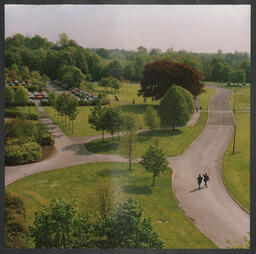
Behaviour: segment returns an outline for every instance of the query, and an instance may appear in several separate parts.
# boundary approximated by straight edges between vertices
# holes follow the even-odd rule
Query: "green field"
[[[232,194],[240,204],[249,211],[250,209],[250,113],[235,113],[235,117],[237,125],[236,133],[235,154],[232,154],[233,150],[233,140],[225,153],[223,163],[223,175],[226,183],[228,187]]]
[[[199,97],[200,103],[201,106],[203,110],[207,110],[208,108],[209,100],[216,92],[217,91],[211,88],[205,88],[206,92],[201,94]]]
[[[88,117],[90,113],[90,109],[93,107],[87,106],[82,106],[78,107],[79,113],[76,120],[74,120],[74,135],[71,130],[68,126],[65,126],[64,121],[61,120],[61,118],[54,117],[54,109],[50,107],[45,106],[44,108],[46,112],[49,116],[61,129],[67,136],[73,136],[77,137],[84,136],[91,136],[96,135],[101,133],[91,128],[88,122]],[[120,95],[123,95],[118,99],[123,98],[123,101],[119,101],[119,104],[115,103],[110,105],[119,106],[123,112],[131,112],[137,115],[139,119],[140,123],[140,129],[144,129],[146,127],[143,121],[143,115],[147,106],[150,105],[157,107],[158,106],[156,102],[151,103],[148,98],[146,104],[143,103],[143,98],[139,97],[135,100],[136,104],[133,104],[129,103],[132,99],[139,89],[139,84],[134,85],[127,85],[128,92],[126,94],[125,90],[122,94],[122,89],[120,89]],[[215,94],[215,89],[206,88],[206,92],[199,96],[201,103],[203,109],[207,109],[209,100],[211,96]],[[110,95],[114,98],[114,94]],[[128,103],[130,104],[121,104],[123,103]]]
[[[145,152],[150,144],[154,144],[158,143],[158,147],[164,150],[167,156],[173,156],[178,154],[182,154],[185,150],[201,132],[205,125],[207,120],[208,114],[207,112],[201,112],[200,117],[196,125],[190,127],[186,127],[174,130],[158,130],[154,131],[154,135],[150,138],[148,133],[146,132],[138,134],[137,137],[138,143],[137,154],[140,155]],[[115,144],[112,143],[112,138],[107,138],[103,144],[101,143],[101,139],[94,140],[84,145],[90,151],[95,153],[116,154],[120,154],[119,146],[120,142],[117,136],[116,139]]]
[[[30,111],[31,114],[35,114],[39,116],[40,114],[36,107],[37,106],[29,106],[31,107],[27,106],[7,106],[9,107],[5,107],[5,110],[16,112],[27,113],[29,113],[29,109]]]
[[[113,163],[99,163],[87,164],[65,168],[37,174],[21,179],[7,187],[8,191],[22,198],[24,202],[26,210],[26,222],[30,225],[33,221],[35,212],[41,208],[43,204],[48,205],[50,200],[60,198],[67,200],[74,198],[78,201],[78,206],[81,211],[86,211],[87,204],[86,197],[96,190],[102,183],[110,183],[113,188],[118,192],[117,196],[120,201],[131,197],[139,201],[144,208],[144,215],[152,218],[152,222],[155,230],[159,233],[160,239],[164,241],[164,248],[218,248],[203,234],[202,234],[184,214],[177,204],[173,195],[171,182],[172,172],[170,169],[165,171],[160,177],[156,179],[156,186],[152,188],[152,175],[146,172],[142,166],[134,164],[131,172],[127,171],[128,164],[124,163]]]
[[[247,87],[243,87],[232,89],[231,99],[229,100],[230,108],[234,111],[235,108],[235,111],[249,111],[250,109],[250,87],[246,86]],[[235,100],[235,104],[234,102]]]

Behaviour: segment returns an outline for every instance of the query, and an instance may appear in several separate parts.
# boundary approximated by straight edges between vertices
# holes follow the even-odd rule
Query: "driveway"
[[[229,91],[224,89],[216,89],[217,93],[212,98],[209,104],[209,114],[207,124],[203,131],[198,137],[182,155],[168,158],[170,166],[173,170],[173,184],[175,195],[180,206],[188,217],[192,219],[196,226],[218,246],[224,249],[227,245],[226,241],[241,241],[246,234],[250,231],[250,216],[232,199],[223,183],[222,176],[222,161],[223,155],[233,137],[234,125],[234,121],[232,113],[229,109],[228,102]],[[207,172],[210,178],[209,187],[205,189],[198,190],[197,183],[197,177],[199,173],[203,174]]]

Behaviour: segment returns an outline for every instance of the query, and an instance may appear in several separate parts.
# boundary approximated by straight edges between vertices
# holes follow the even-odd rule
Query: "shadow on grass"
[[[87,143],[84,145],[87,150],[91,152],[98,153],[102,153],[107,152],[111,150],[112,151],[117,151],[119,147],[119,140],[116,140],[114,144],[113,145],[112,138],[110,142],[110,140],[104,141],[104,143],[101,142],[101,140],[96,140],[96,142],[91,142]]]
[[[124,193],[131,194],[150,194],[152,193],[152,189],[151,187],[153,186],[146,186],[144,185],[140,186],[133,184],[131,185],[126,185],[122,186],[122,190]]]
[[[127,171],[118,169],[104,169],[97,173],[99,177],[100,176],[102,177],[117,176],[125,176],[129,173]]]
[[[178,129],[174,129],[176,130],[154,130],[153,129],[151,138],[162,137],[167,137],[174,136],[182,134],[182,130]],[[150,139],[149,132],[150,131],[144,131],[146,132],[142,132],[138,134],[138,138],[139,140],[145,138]]]

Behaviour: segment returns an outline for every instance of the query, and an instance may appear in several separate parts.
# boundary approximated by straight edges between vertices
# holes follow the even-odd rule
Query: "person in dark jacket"
[[[207,182],[208,180],[209,182],[209,175],[208,177],[207,173],[206,173],[203,175],[204,179],[203,178],[205,185],[203,186],[207,188],[208,187]]]
[[[197,178],[199,189],[201,189],[201,184],[203,179],[201,175],[199,173],[199,176]]]

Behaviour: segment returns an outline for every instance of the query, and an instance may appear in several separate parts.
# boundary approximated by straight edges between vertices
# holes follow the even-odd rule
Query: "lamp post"
[[[233,144],[233,156],[235,152],[235,147],[236,133],[236,123],[234,126],[234,131]]]
[[[234,96],[234,101],[233,108],[233,112],[235,112],[235,94]]]

